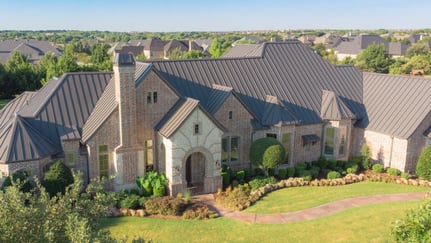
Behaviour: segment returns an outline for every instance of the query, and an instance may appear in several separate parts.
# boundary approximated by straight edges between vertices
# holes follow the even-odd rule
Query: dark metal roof
[[[355,119],[355,114],[350,111],[350,110],[344,103],[333,91],[323,90],[322,95],[321,118],[327,120]]]
[[[278,97],[281,104],[303,124],[322,123],[320,118],[322,90],[330,90],[336,92],[350,110],[359,118],[363,116],[362,93],[362,77],[359,71],[352,67],[337,68],[326,61],[311,49],[297,41],[290,41],[281,43],[267,43],[263,45],[262,56],[251,58],[232,58],[162,61],[153,62],[154,66],[158,71],[169,83],[185,97],[191,97],[200,101],[204,106],[213,89],[213,84],[232,87],[244,103],[260,121],[264,120],[264,116],[267,95]],[[282,122],[291,122],[290,118]]]
[[[56,56],[61,55],[61,52],[57,49],[50,43],[46,41],[30,40],[0,40],[0,53],[3,55],[0,55],[0,62],[6,63],[12,52],[18,51],[27,56],[29,56],[29,60],[33,62],[37,62],[42,56],[49,52]]]
[[[379,36],[375,35],[359,35],[352,41],[344,41],[339,44],[336,48],[336,49],[338,53],[347,54],[359,54],[362,50],[366,49],[369,45],[374,44],[384,44],[387,50],[388,48],[388,43],[386,40]]]
[[[6,163],[30,160],[40,159],[61,151],[56,145],[52,143],[50,139],[33,126],[25,119],[18,115],[16,115],[9,123],[0,130],[0,160],[2,163]]]
[[[389,43],[389,47],[388,54],[390,55],[405,56],[407,50],[409,46],[405,44],[398,42],[391,42]]]
[[[378,132],[406,139],[410,137],[424,120],[427,115],[431,112],[431,98],[430,94],[431,86],[431,79],[408,76],[391,75],[371,73],[364,73],[364,102],[367,108],[367,118],[362,120],[359,125],[365,127],[369,130]]]
[[[119,53],[115,55],[114,64],[121,65],[133,65],[135,64],[135,60],[134,59],[133,54],[129,53]]]
[[[24,92],[16,98],[11,101],[4,107],[0,111],[0,131],[3,126],[4,125],[9,122],[22,107],[27,104],[28,101],[34,96],[35,92]]]
[[[296,124],[300,123],[300,120],[290,111],[289,111],[277,97],[268,95],[266,99],[266,101],[263,116],[262,124],[265,126],[277,125],[280,126],[288,124]]]
[[[25,129],[26,133],[21,132],[14,136],[3,137],[3,142],[0,146],[0,151],[6,151],[8,146],[19,146],[23,148],[15,150],[23,152],[33,150],[32,145],[32,141],[40,141],[39,133],[42,134],[44,139],[55,147],[44,151],[61,151],[61,138],[78,139],[84,125],[112,76],[112,73],[94,72],[86,73],[69,73],[64,75],[59,79],[53,79],[28,99],[25,99],[21,96],[16,99],[12,103],[18,102],[22,104],[19,109],[14,109],[14,112],[25,120]],[[41,152],[39,153],[28,153],[21,155],[17,155],[13,158],[29,160],[38,159],[36,155],[45,154]],[[7,129],[2,126],[0,132],[19,126],[20,119],[12,118]],[[0,161],[4,163],[14,162],[14,159],[2,157]],[[31,158],[30,154],[36,156]]]
[[[205,105],[204,105],[209,113],[213,115],[214,115],[229,96],[232,92],[233,89],[230,87],[223,86],[215,84],[213,84],[212,88],[213,88],[209,96]]]

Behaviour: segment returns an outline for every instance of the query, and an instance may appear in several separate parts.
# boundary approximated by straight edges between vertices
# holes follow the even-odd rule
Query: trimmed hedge
[[[74,180],[73,175],[71,169],[64,164],[60,161],[56,161],[55,163],[51,165],[46,173],[45,173],[43,181],[43,185],[48,193],[49,193],[51,197],[55,196],[58,193],[64,194],[65,192],[66,187],[74,182]]]
[[[429,147],[424,148],[418,160],[417,166],[416,169],[416,174],[422,178],[426,179],[427,180],[431,180],[431,146],[427,146]]]
[[[401,174],[401,171],[395,168],[389,168],[388,167],[387,172],[389,175],[397,176]]]
[[[341,177],[341,174],[337,171],[330,171],[327,175],[327,179],[337,179]]]
[[[374,164],[372,167],[372,171],[378,173],[383,173],[384,171],[384,166],[381,164]]]

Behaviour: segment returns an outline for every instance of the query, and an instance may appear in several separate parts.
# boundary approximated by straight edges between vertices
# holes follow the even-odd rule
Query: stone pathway
[[[395,202],[422,200],[427,192],[413,192],[411,193],[385,194],[359,197],[340,200],[315,207],[293,212],[270,214],[260,214],[248,213],[240,211],[234,211],[223,207],[216,203],[212,194],[198,195],[193,197],[193,200],[202,202],[208,205],[210,209],[218,213],[220,216],[246,222],[257,223],[263,223],[270,224],[279,223],[294,222],[313,219],[332,214],[351,208],[373,204]]]

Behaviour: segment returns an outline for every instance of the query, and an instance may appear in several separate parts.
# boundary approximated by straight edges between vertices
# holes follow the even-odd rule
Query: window
[[[344,156],[346,153],[346,149],[347,143],[346,139],[347,133],[347,127],[343,126],[345,127],[340,127],[339,134],[339,156]]]
[[[330,126],[326,126],[325,129],[325,137],[324,150],[324,154],[327,155],[334,155],[335,136],[335,127]]]
[[[275,139],[277,139],[277,134],[273,133],[268,133],[267,132],[266,137],[271,137]]]
[[[238,162],[240,158],[240,149],[239,142],[240,144],[239,137],[237,136],[227,136],[222,139],[222,150],[221,159],[223,163]]]
[[[108,146],[106,145],[103,145],[99,146],[99,176],[102,177],[108,178],[109,176],[109,161],[108,150]]]
[[[283,133],[282,136],[282,143],[286,150],[286,158],[284,162],[286,164],[290,163],[289,162],[289,155],[290,155],[292,151],[291,152],[292,137],[292,133]]]
[[[195,135],[199,135],[200,133],[200,125],[195,123],[194,126],[193,134]]]
[[[148,171],[154,169],[154,165],[153,150],[153,141],[151,140],[146,140],[145,144],[146,150],[145,163],[147,172]]]
[[[67,164],[70,166],[74,166],[75,164],[75,154],[74,152],[70,152],[69,153],[68,152],[66,156]]]
[[[229,111],[228,115],[228,119],[231,120],[233,119],[233,111]]]
[[[157,92],[148,92],[147,95],[147,104],[153,104],[157,103],[157,101],[158,97]]]

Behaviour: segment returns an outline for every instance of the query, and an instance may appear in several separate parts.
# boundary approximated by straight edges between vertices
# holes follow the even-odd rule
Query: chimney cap
[[[117,53],[115,57],[114,64],[119,65],[135,65],[135,61],[132,53]]]

